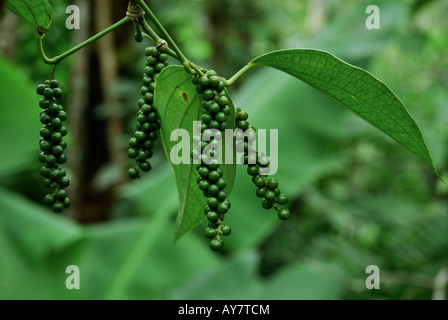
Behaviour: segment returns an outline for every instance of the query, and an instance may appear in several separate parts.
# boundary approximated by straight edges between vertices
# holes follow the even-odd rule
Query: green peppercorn
[[[225,214],[227,213],[229,209],[228,205],[224,202],[220,203],[217,207],[217,209],[216,209],[219,214]]]
[[[134,136],[138,141],[143,142],[146,140],[147,136],[147,134],[145,132],[141,131],[136,131],[134,134]]]
[[[204,90],[203,94],[203,98],[206,100],[212,100],[214,98],[215,94],[213,90],[211,89],[208,89]]]
[[[54,195],[49,194],[45,196],[44,201],[45,204],[50,205],[54,204],[56,200]]]
[[[259,167],[256,165],[249,165],[247,169],[248,174],[252,176],[256,176],[259,172]]]
[[[220,96],[217,101],[220,106],[223,107],[229,104],[229,99],[224,95],[222,96]]]
[[[247,130],[249,126],[248,122],[244,120],[241,120],[237,122],[237,127],[244,131],[246,131]]]
[[[279,183],[277,179],[273,178],[269,180],[268,179],[267,185],[270,190],[274,190],[278,187]]]
[[[287,220],[290,216],[290,211],[287,209],[281,209],[278,213],[278,217],[282,220]]]
[[[53,146],[51,150],[51,153],[56,156],[61,156],[63,154],[64,150],[61,146]]]
[[[60,88],[56,88],[52,91],[54,91],[54,98],[59,99],[63,96],[63,92]]]
[[[258,176],[254,176],[253,179],[253,181],[255,185],[257,188],[261,188],[265,186],[265,179],[261,178],[263,177]]]
[[[217,222],[219,218],[218,212],[217,214],[215,211],[211,211],[207,213],[207,219],[211,222]]]
[[[215,229],[208,227],[210,228],[206,228],[204,232],[204,236],[207,238],[212,239],[217,236],[217,231]]]
[[[47,99],[52,99],[54,96],[54,90],[50,88],[49,89],[48,87],[43,90],[43,96]]]
[[[139,173],[137,169],[133,168],[130,168],[128,171],[128,176],[132,179],[138,178],[139,177]]]
[[[218,161],[217,160],[213,160],[209,162],[208,166],[210,170],[215,170],[219,172],[218,170],[220,165]]]
[[[70,182],[70,180],[66,177],[61,177],[59,181],[59,185],[64,188],[69,186]]]
[[[208,197],[207,203],[208,207],[213,210],[217,208],[219,203],[217,198],[213,197],[209,198]]]
[[[60,132],[53,132],[51,135],[51,141],[55,143],[59,143],[62,139],[62,136]]]
[[[36,93],[39,95],[43,95],[44,94],[44,90],[47,88],[47,85],[43,84],[39,84],[36,89]]]
[[[262,207],[267,210],[272,208],[273,206],[273,202],[270,202],[265,199],[262,202]]]
[[[208,190],[208,189],[210,185],[208,181],[204,180],[202,180],[199,184],[199,189],[203,191]]]
[[[56,129],[59,129],[62,125],[62,120],[56,117],[54,118],[52,118],[51,122],[51,126]]]
[[[130,139],[129,142],[129,146],[132,148],[137,147],[139,143],[138,142],[137,138],[134,137]]]
[[[136,149],[132,148],[128,149],[128,154],[129,158],[133,159],[137,158],[138,154],[138,151]]]
[[[147,59],[147,65],[150,66],[155,66],[158,62],[158,61],[157,57],[151,55],[151,57],[150,55]]]
[[[61,201],[63,201],[67,196],[67,192],[65,190],[61,189],[57,191],[55,196],[56,200]]]
[[[221,249],[223,245],[223,244],[222,240],[219,240],[215,239],[210,242],[210,247],[213,251],[217,251]]]
[[[62,203],[63,203],[63,207],[66,208],[70,207],[71,205],[71,200],[69,198],[65,198]]]
[[[156,132],[151,132],[148,134],[148,138],[153,141],[157,140],[157,136],[158,137]]]
[[[164,62],[166,62],[168,59],[168,55],[165,53],[160,53],[159,58],[158,56],[159,61]]]
[[[158,116],[156,112],[152,112],[148,114],[148,120],[152,122],[154,122],[158,121]]]
[[[39,144],[41,150],[44,151],[49,151],[52,147],[51,143],[48,141],[41,139],[40,143]]]
[[[53,185],[53,181],[49,178],[44,178],[43,181],[43,186],[47,188],[49,188]]]
[[[64,207],[63,203],[59,202],[55,202],[52,207],[52,208],[55,213],[59,213],[63,211]]]
[[[207,190],[208,190],[208,192],[211,196],[215,196],[218,195],[218,194],[220,190],[218,186],[214,184],[210,184]]]
[[[61,154],[57,159],[57,163],[60,164],[62,164],[66,162],[67,160],[67,158],[65,154]]]
[[[219,104],[217,103],[212,103],[210,106],[210,111],[212,114],[216,114],[220,112],[221,108]]]
[[[217,196],[216,196],[219,201],[223,201],[225,200],[227,196],[225,192],[222,189],[218,194]]]
[[[198,79],[198,83],[200,87],[205,88],[209,85],[209,78],[207,76],[203,76]]]
[[[50,170],[52,170],[48,167],[45,166],[41,167],[40,174],[43,178],[44,177],[48,178],[50,175]]]
[[[159,54],[159,53],[156,47],[149,47],[145,49],[144,54],[147,56],[158,56]]]
[[[46,154],[46,158],[45,162],[48,166],[52,166],[56,164],[57,160],[57,158],[52,154],[48,154],[47,156]]]
[[[44,99],[40,99],[39,104],[39,106],[43,109],[45,109],[49,107],[52,102],[49,100],[42,98]]]
[[[208,179],[212,182],[217,182],[220,178],[219,173],[216,171],[210,171],[208,177]]]
[[[57,80],[53,79],[51,81],[50,79],[49,86],[51,88],[58,88],[59,86],[59,82]]]
[[[166,64],[162,62],[158,62],[155,66],[155,69],[157,73],[158,73],[164,69],[166,65],[164,65]]]
[[[226,181],[224,179],[220,178],[219,179],[216,183],[216,185],[219,189],[220,190],[226,189],[225,188],[227,185]]]
[[[211,129],[219,130],[220,126],[220,123],[217,121],[216,120],[212,120],[211,122],[210,120],[209,127]]]
[[[231,230],[230,226],[226,225],[223,225],[221,229],[222,234],[225,236],[227,236],[231,234]]]
[[[154,146],[154,142],[152,140],[148,140],[144,142],[143,147],[147,150],[152,149]]]
[[[151,170],[151,166],[150,163],[145,161],[146,162],[141,162],[140,167],[143,170],[141,171],[148,172]]]
[[[257,197],[263,198],[264,197],[266,193],[266,189],[264,187],[262,188],[257,189],[256,193]]]
[[[150,66],[146,66],[144,70],[145,75],[151,78],[155,75],[155,68]]]
[[[52,119],[51,116],[46,113],[41,113],[40,118],[40,122],[43,124],[47,124],[51,123]]]
[[[61,126],[59,130],[59,132],[60,132],[62,136],[66,136],[68,132],[66,127],[65,126]]]
[[[44,163],[46,163],[46,160],[47,156],[45,152],[42,152],[40,153],[38,158],[39,162]]]
[[[277,197],[277,201],[280,205],[284,205],[288,203],[288,199],[286,195],[284,194],[279,194]]]

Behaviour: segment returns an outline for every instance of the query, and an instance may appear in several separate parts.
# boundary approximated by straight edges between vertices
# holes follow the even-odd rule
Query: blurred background
[[[150,43],[135,43],[132,25],[122,28],[59,64],[55,74],[65,94],[63,102],[69,113],[68,160],[67,166],[72,183],[68,190],[73,206],[62,215],[57,215],[43,205],[44,190],[39,173],[39,107],[35,87],[49,77],[52,68],[40,61],[31,30],[5,8],[0,10],[0,299],[445,299],[448,292],[448,185],[439,181],[419,159],[392,140],[298,80],[274,70],[266,69],[251,70],[231,90],[235,104],[249,112],[251,123],[258,128],[279,130],[279,169],[277,175],[282,191],[289,196],[292,218],[281,223],[274,212],[264,210],[249,176],[240,167],[231,196],[232,209],[226,220],[233,230],[221,253],[212,253],[202,233],[204,224],[173,244],[175,219],[178,203],[174,174],[159,143],[152,161],[153,170],[137,181],[129,181],[126,172],[131,163],[126,156],[127,142],[133,131],[144,63],[143,49]],[[352,64],[364,68],[386,83],[399,97],[420,126],[441,176],[448,182],[448,23],[448,2],[441,0],[364,1],[354,0],[263,0],[191,0],[150,0],[150,6],[188,57],[203,67],[215,70],[228,78],[253,58],[269,51],[285,48],[315,48],[330,52]],[[122,18],[128,3],[123,0],[53,0],[54,20],[44,42],[48,56],[57,55]],[[68,4],[78,5],[81,11],[81,29],[67,31],[65,10]],[[365,26],[366,6],[377,4],[381,11],[380,30],[368,30]],[[80,270],[81,290],[66,290],[65,267],[76,264]],[[381,272],[381,290],[366,290],[366,268],[377,264]]]

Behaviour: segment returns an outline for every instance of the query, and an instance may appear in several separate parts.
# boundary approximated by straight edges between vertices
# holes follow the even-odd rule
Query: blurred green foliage
[[[52,213],[41,205],[38,154],[38,109],[34,86],[48,77],[49,68],[39,60],[31,34],[25,25],[17,31],[20,50],[12,63],[0,58],[0,128],[0,299],[372,299],[431,299],[436,273],[447,267],[448,239],[447,203],[448,187],[436,178],[422,162],[394,142],[296,79],[272,70],[259,70],[240,80],[233,101],[249,112],[251,122],[258,128],[279,129],[279,170],[277,175],[282,189],[291,199],[292,218],[284,223],[262,209],[249,176],[240,167],[230,199],[233,205],[227,221],[233,230],[222,254],[211,253],[202,235],[203,225],[173,245],[174,221],[178,203],[174,175],[165,160],[145,178],[122,186],[108,222],[85,226]],[[448,26],[445,22],[448,9],[446,1],[434,0],[423,6],[415,6],[416,1],[392,1],[381,4],[381,30],[365,29],[365,4],[354,0],[320,2],[325,12],[321,28],[315,31],[307,22],[312,1],[228,1],[223,19],[225,28],[222,38],[225,59],[215,68],[228,77],[252,58],[269,50],[288,47],[311,47],[328,51],[351,63],[365,68],[387,84],[400,98],[420,125],[441,175],[448,182],[447,126],[448,122]],[[214,54],[207,15],[211,1],[152,1],[154,10],[192,60],[209,68]],[[58,53],[70,47],[70,32],[64,28],[64,1],[51,1],[55,11],[55,22],[46,38],[49,53]],[[129,66],[130,74],[120,78],[120,95],[131,99],[141,77],[141,68],[136,64]],[[364,284],[366,266],[374,264],[381,269],[381,290],[367,290]],[[65,289],[65,267],[76,264],[81,269],[81,290]],[[61,83],[69,79],[69,61],[57,68]],[[143,47],[133,43],[122,55],[137,56]]]

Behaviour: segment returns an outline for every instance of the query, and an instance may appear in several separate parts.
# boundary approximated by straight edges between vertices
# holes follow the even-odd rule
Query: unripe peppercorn
[[[217,251],[221,249],[223,245],[223,244],[222,240],[215,240],[217,239],[210,241],[210,247],[213,251]]]

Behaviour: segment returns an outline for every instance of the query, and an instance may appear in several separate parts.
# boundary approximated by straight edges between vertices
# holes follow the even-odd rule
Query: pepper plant
[[[30,25],[35,35],[38,51],[44,63],[52,66],[48,80],[37,86],[37,94],[42,95],[39,105],[41,109],[40,118],[42,124],[39,161],[43,164],[41,171],[44,187],[51,189],[44,200],[57,213],[71,205],[66,190],[70,182],[61,166],[66,160],[64,153],[67,146],[63,139],[68,130],[62,123],[69,117],[57,100],[63,95],[55,76],[56,66],[66,58],[111,32],[127,24],[134,24],[135,33],[129,35],[139,42],[145,41],[149,44],[143,53],[147,59],[142,74],[141,99],[136,103],[139,109],[136,115],[135,131],[129,142],[128,156],[136,161],[127,171],[131,179],[142,178],[145,172],[151,171],[152,149],[156,140],[161,139],[166,155],[172,166],[176,179],[180,203],[175,228],[175,241],[207,219],[209,224],[203,233],[210,241],[210,248],[216,252],[224,246],[223,237],[231,235],[231,227],[225,223],[225,217],[233,211],[238,215],[238,208],[231,208],[229,197],[234,183],[237,165],[246,165],[248,174],[254,185],[254,195],[260,198],[262,207],[267,210],[273,210],[282,221],[289,219],[288,197],[281,192],[279,181],[270,176],[270,160],[265,153],[256,149],[257,131],[255,124],[249,122],[249,115],[241,108],[236,106],[227,90],[250,69],[257,67],[270,67],[289,74],[316,89],[393,139],[418,157],[438,176],[434,164],[419,127],[397,96],[382,82],[368,72],[341,60],[328,52],[311,49],[289,49],[270,52],[255,58],[229,79],[222,77],[212,70],[206,70],[186,57],[154,13],[145,0],[131,0],[127,8],[123,8],[123,16],[121,20],[64,53],[51,58],[45,54],[43,42],[52,22],[52,9],[47,0],[7,0],[7,7]],[[173,138],[173,133],[187,132],[182,138],[189,140],[188,145],[193,146],[193,150],[177,150],[178,140]],[[172,159],[173,150],[182,153],[180,164]],[[176,65],[167,65],[170,56]],[[236,159],[238,151],[242,157]],[[301,113],[298,107],[297,116]]]

